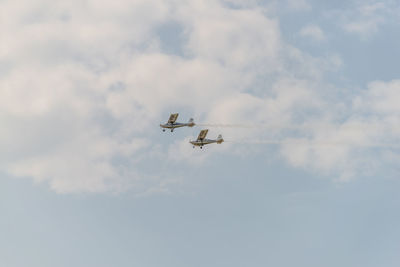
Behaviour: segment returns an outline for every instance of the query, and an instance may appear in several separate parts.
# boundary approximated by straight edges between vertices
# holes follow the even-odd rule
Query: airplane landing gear
[[[202,149],[202,146],[200,146],[200,149]]]
[[[172,132],[175,130],[171,129],[171,133]]]
[[[165,129],[162,129],[163,132],[165,132]]]

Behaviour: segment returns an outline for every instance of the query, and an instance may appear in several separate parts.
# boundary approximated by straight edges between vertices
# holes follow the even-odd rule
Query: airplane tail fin
[[[189,127],[193,127],[195,125],[194,120],[193,118],[190,118],[188,123],[189,125]]]
[[[221,134],[219,135],[218,135],[217,139],[217,143],[220,144],[225,141],[223,140],[225,139],[223,139]]]

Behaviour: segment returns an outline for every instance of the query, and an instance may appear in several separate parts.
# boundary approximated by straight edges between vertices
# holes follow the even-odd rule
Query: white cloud
[[[378,32],[382,26],[394,20],[398,20],[397,18],[398,6],[393,2],[389,1],[379,2],[373,1],[368,3],[360,2],[356,8],[346,10],[342,10],[334,12],[334,16],[339,17],[339,21],[341,24],[344,30],[350,33],[362,35],[360,36],[364,37],[369,37],[374,34]]]
[[[287,0],[288,7],[295,10],[308,11],[312,9],[312,7],[308,1],[306,0]]]
[[[389,168],[397,165],[387,160],[382,160],[379,155],[395,155],[400,145],[398,134],[400,133],[398,100],[400,100],[400,82],[396,80],[389,82],[374,82],[369,85],[367,90],[354,98],[348,112],[347,117],[344,122],[336,122],[339,118],[333,114],[336,110],[331,108],[330,120],[323,121],[319,124],[310,125],[307,131],[308,138],[302,137],[291,139],[287,139],[283,142],[282,151],[283,156],[296,166],[314,169],[329,173],[337,173],[338,179],[343,180],[351,179],[358,175],[370,175],[383,168]]]
[[[384,10],[387,8],[385,4],[382,2],[376,2],[374,3],[366,4],[360,7],[359,9],[361,14],[366,15],[364,16],[373,15],[378,11],[380,10]]]
[[[363,95],[357,97],[354,102],[354,106],[359,110],[361,110],[364,112],[372,112],[377,115],[381,115],[397,117],[400,112],[400,107],[399,103],[400,97],[400,80],[394,80],[390,82],[376,81],[369,84],[368,89]]]
[[[190,25],[189,28],[190,33],[188,37],[187,49],[190,54],[205,59],[211,60],[236,69],[251,68],[255,69],[260,67],[260,64],[276,66],[276,57],[278,52],[280,39],[278,25],[276,21],[268,18],[260,11],[256,9],[233,10],[225,8],[219,5],[210,5],[193,5],[179,8],[179,13],[182,17],[185,25]]]
[[[319,26],[315,25],[307,25],[300,30],[299,34],[304,37],[314,39],[312,40],[320,41],[325,40],[325,35],[321,28]]]
[[[259,7],[259,0],[222,0],[221,2],[226,4],[231,5],[234,7],[244,7],[249,8],[249,7],[253,8],[255,7]]]
[[[131,189],[139,193],[165,191],[174,180],[164,176],[165,166],[145,166],[150,161],[186,162],[189,156],[197,162],[207,161],[205,154],[199,154],[185,140],[166,145],[156,142],[153,129],[169,110],[184,110],[210,122],[236,123],[251,122],[259,125],[271,124],[279,126],[270,131],[249,128],[245,133],[224,127],[223,135],[226,139],[263,138],[299,139],[305,141],[293,146],[282,144],[282,153],[294,166],[308,166],[327,173],[337,170],[343,178],[358,170],[358,161],[354,161],[354,142],[360,146],[385,138],[374,132],[350,133],[343,128],[348,124],[360,122],[356,117],[337,127],[331,126],[337,107],[321,96],[320,87],[325,85],[321,80],[325,71],[340,66],[335,58],[314,58],[281,41],[278,22],[266,16],[263,9],[256,6],[239,5],[233,8],[218,0],[178,1],[137,0],[133,1],[71,1],[63,3],[43,0],[32,2],[3,1],[3,8],[9,12],[1,18],[0,31],[2,38],[0,46],[0,62],[7,63],[0,73],[0,119],[3,129],[0,134],[0,169],[16,176],[32,177],[35,181],[49,183],[50,187],[58,192],[104,192]],[[351,112],[388,114],[383,117],[386,124],[397,122],[391,114],[397,111],[394,103],[397,81],[389,84],[373,83],[367,93],[355,98]],[[182,55],[172,55],[163,51],[162,41],[158,35],[159,26],[173,21],[182,26]],[[319,122],[323,119],[331,128],[316,128],[294,137],[286,135],[287,126],[308,120]],[[227,144],[207,149],[211,156],[215,153],[233,153],[237,148]],[[321,147],[320,142],[344,144],[332,150]],[[389,101],[391,108],[384,105],[384,101]],[[366,102],[371,108],[363,111]],[[361,122],[369,123],[366,115]]]
[[[147,184],[149,174],[138,166],[150,158],[168,157],[167,149],[157,147],[147,134],[171,106],[177,109],[191,109],[197,114],[201,114],[214,107],[220,99],[245,89],[261,71],[268,64],[277,65],[276,57],[279,47],[279,32],[276,21],[266,18],[258,9],[231,9],[222,5],[217,1],[194,1],[190,3],[179,1],[133,1],[101,2],[97,1],[58,3],[44,0],[24,3],[4,2],[3,7],[8,10],[7,17],[2,16],[0,60],[10,66],[0,74],[1,92],[0,106],[2,124],[7,130],[2,132],[1,169],[14,175],[31,177],[38,182],[47,182],[57,192],[94,192],[117,191],[123,188],[135,187],[138,183]],[[175,56],[163,53],[157,33],[158,27],[172,20],[183,26],[185,57]],[[161,184],[156,178],[153,184]]]
[[[363,20],[347,22],[344,26],[345,30],[351,33],[356,33],[361,34],[367,36],[371,35],[377,32],[380,24],[381,24],[385,21],[381,18],[377,17],[375,18],[363,19]]]

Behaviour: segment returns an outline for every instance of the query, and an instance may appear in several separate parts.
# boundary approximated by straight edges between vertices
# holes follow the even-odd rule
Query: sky
[[[352,0],[348,1],[302,0],[181,0],[53,1],[47,0],[25,1],[0,0],[0,123],[0,266],[15,267],[80,266],[175,266],[333,266],[398,266],[400,262],[399,195],[400,177],[400,76],[400,3],[396,0]],[[178,121],[185,122],[193,117],[198,126],[163,133],[159,126],[174,112],[179,112]],[[205,128],[209,129],[209,139],[221,134],[226,142],[195,149],[187,142]]]

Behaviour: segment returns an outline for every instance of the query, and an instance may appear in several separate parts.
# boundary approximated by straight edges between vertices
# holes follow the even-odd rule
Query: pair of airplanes
[[[220,144],[225,141],[222,137],[222,135],[218,135],[217,139],[206,139],[207,133],[208,133],[208,129],[204,129],[206,130],[201,130],[197,139],[196,140],[192,140],[188,141],[193,145],[193,149],[196,146],[200,146],[201,150],[204,145],[215,143]],[[195,124],[193,118],[190,119],[188,123],[179,123],[175,121],[177,120],[179,113],[174,113],[176,114],[171,114],[169,119],[167,123],[159,125],[165,133],[166,129],[170,129],[172,133],[173,132],[175,128],[186,127],[191,127],[195,126]]]

